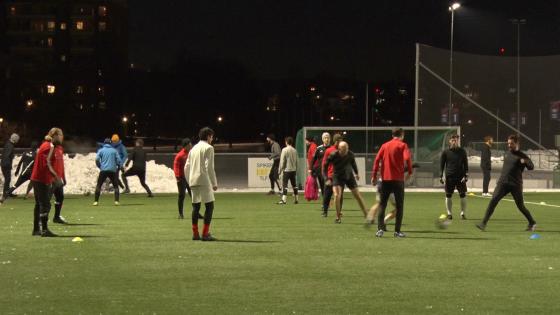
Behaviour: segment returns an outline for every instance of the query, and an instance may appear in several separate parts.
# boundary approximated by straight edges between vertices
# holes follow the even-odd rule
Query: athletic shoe
[[[198,234],[194,235],[193,234],[192,240],[196,241],[201,240],[200,235]]]
[[[98,206],[100,204],[96,201],[92,204],[94,206]]]
[[[120,205],[119,201],[116,201],[114,202],[115,206],[119,206]]]
[[[130,189],[127,188],[121,193],[125,194],[129,194],[130,193]]]
[[[54,217],[53,219],[53,223],[63,224],[67,224],[67,222],[64,217],[60,216],[58,217]]]
[[[204,241],[214,241],[218,240],[211,235],[212,234],[207,234],[207,235],[202,237],[201,240]]]
[[[366,219],[364,226],[367,229],[372,228],[370,227],[374,224],[374,220],[370,220]]]
[[[178,219],[183,220],[184,219],[184,215],[183,214],[179,214]]]
[[[394,232],[394,237],[399,238],[405,238],[406,236],[407,235],[401,232]]]
[[[322,216],[324,218],[328,217],[328,212],[323,211]]]
[[[271,190],[272,191],[270,191],[265,195],[275,195],[275,192]]]
[[[467,220],[466,216],[464,215],[466,214],[461,214],[461,219],[463,220]]]
[[[298,204],[299,202],[300,201],[296,200],[295,199],[294,204]]]
[[[39,230],[33,230],[32,232],[32,236],[41,236],[41,231]]]
[[[535,232],[536,230],[536,223],[532,224],[529,224],[526,230],[526,231]]]
[[[384,232],[382,229],[380,231],[379,229],[376,233],[376,237],[381,238],[383,236]]]
[[[478,223],[477,225],[476,223],[476,227],[482,231],[485,231],[486,225],[482,223]]]
[[[154,198],[154,196],[151,192],[149,195],[148,193],[148,198]]]
[[[452,220],[452,215],[447,215],[447,219],[450,220]]]
[[[336,224],[341,224],[341,218],[336,218],[334,222]]]
[[[280,205],[284,205],[287,203],[285,201],[281,200],[276,204]]]
[[[41,231],[41,237],[56,237],[59,236],[55,234],[48,229]]]

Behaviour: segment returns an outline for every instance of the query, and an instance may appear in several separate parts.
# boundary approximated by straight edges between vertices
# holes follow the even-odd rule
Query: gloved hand
[[[467,174],[461,179],[461,183],[466,183],[468,180],[468,174]]]
[[[63,186],[66,186],[67,184],[66,178],[64,178],[66,177],[62,178]]]
[[[440,177],[440,183],[443,184],[445,183],[443,175],[441,176]]]

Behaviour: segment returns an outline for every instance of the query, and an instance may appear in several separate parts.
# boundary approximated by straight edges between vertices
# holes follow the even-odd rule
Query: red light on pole
[[[500,55],[504,55],[505,53],[505,48],[501,47],[500,49],[499,47],[499,51]]]

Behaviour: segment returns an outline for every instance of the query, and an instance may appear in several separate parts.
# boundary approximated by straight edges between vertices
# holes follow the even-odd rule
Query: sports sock
[[[467,208],[467,202],[466,198],[462,198],[460,199],[461,201],[461,214],[464,214],[466,212]]]
[[[452,214],[452,198],[447,198],[446,196],[445,202],[446,206],[447,214],[450,215]]]
[[[288,201],[287,200],[287,194],[283,194],[281,200],[284,202]]]
[[[192,227],[193,235],[199,235],[198,226],[198,224],[192,224]]]
[[[203,236],[207,236],[209,234],[210,224],[206,224],[206,222],[203,227]]]

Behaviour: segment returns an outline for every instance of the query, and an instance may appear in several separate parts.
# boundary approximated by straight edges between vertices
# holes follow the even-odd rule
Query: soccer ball
[[[451,221],[447,219],[447,215],[445,214],[441,214],[439,218],[435,221],[435,224],[436,228],[441,229],[447,229],[451,223]]]

